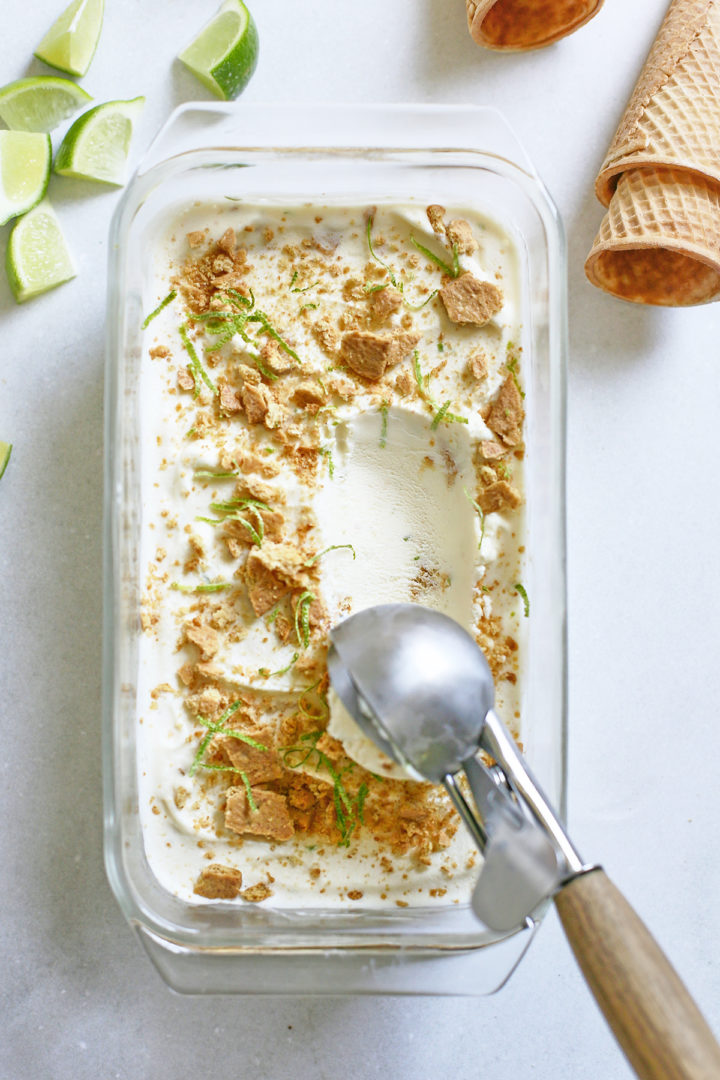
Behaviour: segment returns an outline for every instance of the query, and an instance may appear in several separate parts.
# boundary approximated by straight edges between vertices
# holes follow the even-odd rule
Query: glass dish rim
[[[566,346],[565,333],[564,239],[560,217],[542,182],[528,163],[520,164],[503,156],[468,146],[397,146],[379,140],[375,146],[305,145],[274,144],[189,148],[137,171],[113,217],[111,236],[110,307],[107,370],[111,374],[122,300],[115,286],[120,257],[125,230],[151,191],[188,160],[188,155],[219,154],[228,151],[269,155],[304,154],[340,156],[370,153],[380,156],[413,154],[470,154],[486,162],[491,158],[493,171],[514,178],[539,213],[545,227],[549,276],[551,284],[548,316],[556,331],[553,368],[555,377],[561,379],[559,415],[561,447],[559,466],[560,493],[557,500],[563,520],[562,549],[558,555],[565,587],[564,505],[565,371]],[[147,914],[136,902],[122,869],[121,853],[115,850],[114,842],[119,840],[118,799],[114,781],[114,665],[116,640],[112,541],[116,509],[112,479],[114,474],[112,449],[116,442],[111,392],[112,380],[109,376],[106,382],[106,472],[104,526],[105,586],[103,709],[104,735],[103,751],[106,867],[114,893],[127,919],[175,943],[197,948],[198,932],[168,936],[168,926],[148,921]],[[484,115],[508,127],[498,110],[469,106],[354,106],[330,105],[321,109],[337,117],[346,116],[348,108],[355,114],[400,116],[406,114],[444,116],[460,112],[464,117]],[[566,685],[567,645],[563,640],[562,677],[564,696],[560,733],[560,811],[564,815],[567,785],[566,730],[567,726]],[[152,146],[159,145],[177,119],[194,112],[228,117],[237,115],[234,105],[201,104],[182,105],[161,130]],[[340,948],[350,953],[358,946],[352,941],[344,941]],[[561,617],[564,628],[566,600],[563,588]],[[268,106],[255,106],[257,115],[267,115]],[[281,945],[268,951],[284,951]],[[319,942],[315,948],[328,948]],[[282,106],[284,116],[290,108]],[[407,949],[400,940],[397,947]],[[244,951],[242,944],[232,947]]]

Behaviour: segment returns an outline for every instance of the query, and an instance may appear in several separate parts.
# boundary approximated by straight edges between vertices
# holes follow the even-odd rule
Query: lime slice
[[[0,131],[0,226],[12,218],[28,211],[42,199],[47,188],[52,158],[52,150],[50,136],[46,134],[20,131]]]
[[[101,30],[104,6],[104,0],[73,0],[53,24],[36,49],[34,55],[51,66],[72,75],[82,76],[86,74],[96,49]]]
[[[10,458],[12,449],[12,444],[0,441],[0,478],[2,478]]]
[[[127,101],[113,101],[91,108],[74,122],[65,136],[57,153],[54,168],[59,175],[120,185],[124,184],[127,160],[133,129],[133,123],[141,111],[145,101],[144,96]]]
[[[0,89],[0,117],[10,129],[38,132],[48,132],[92,98],[85,90],[68,80],[57,77],[30,77],[13,82]]]
[[[45,199],[16,223],[10,235],[6,257],[6,267],[10,286],[17,302],[21,303],[75,277],[76,271],[61,231],[59,222],[50,204]]]
[[[242,0],[225,0],[218,12],[188,47],[179,54],[179,58],[200,81],[219,97],[227,100],[236,98],[248,83],[256,67],[258,52],[258,35],[254,21]]]

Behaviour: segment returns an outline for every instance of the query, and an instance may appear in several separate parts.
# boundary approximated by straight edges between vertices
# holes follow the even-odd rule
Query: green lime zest
[[[267,669],[262,668],[257,672],[264,678],[275,678],[283,675],[290,671],[299,658],[299,653],[295,651],[289,663],[283,668],[273,672],[268,672]]]
[[[238,470],[230,471],[199,469],[194,471],[193,475],[194,479],[203,480],[237,478],[240,474]]]
[[[257,812],[258,808],[253,795],[251,785],[247,775],[243,770],[238,770],[240,776],[244,785],[249,806],[252,812]]]
[[[469,502],[479,517],[481,525],[481,533],[480,540],[478,544],[478,550],[481,550],[485,532],[485,513],[477,502],[469,493],[465,487],[464,489],[464,493]]]
[[[333,797],[336,821],[341,837],[339,846],[347,847],[358,824],[364,824],[364,806],[369,790],[367,783],[363,782],[354,798],[350,795],[343,781],[343,777],[355,767],[352,763],[339,772],[329,758],[317,745],[324,732],[319,729],[300,736],[299,744],[291,747],[281,748],[282,760],[286,767],[292,769],[300,768],[309,762],[316,768],[323,769],[327,772],[333,784]]]
[[[189,366],[195,383],[195,388],[193,392],[193,398],[197,398],[200,393],[200,384],[199,380],[202,380],[211,391],[213,395],[217,395],[218,390],[202,364],[192,343],[187,333],[186,324],[183,324],[179,329],[179,333],[184,346],[190,358],[190,362]]]
[[[381,419],[380,448],[385,448],[387,443],[388,425],[388,418],[389,406],[385,401],[380,405]]]
[[[326,554],[331,551],[345,549],[351,550],[354,561],[356,557],[356,553],[352,544],[348,544],[332,545],[319,552],[306,562],[305,566],[313,565],[316,561]]]
[[[260,512],[262,510],[270,511],[270,507],[266,503],[250,498],[243,498],[239,499],[232,499],[225,502],[210,502],[210,509],[214,512],[222,515],[221,521],[236,521],[248,530],[252,540],[258,547],[262,545],[264,537],[264,521]],[[240,510],[245,510],[256,520],[254,525],[240,514]]]
[[[452,248],[453,262],[451,266],[438,256],[411,236],[410,239],[412,244],[430,261],[450,277],[455,278],[459,277],[460,269],[457,245],[453,243]]]
[[[321,455],[327,460],[328,466],[328,470],[330,479],[333,479],[334,475],[334,462],[332,452],[329,448],[321,448],[320,451]]]
[[[433,419],[431,425],[431,430],[436,429],[440,423],[459,423],[468,424],[468,419],[460,416],[449,411],[450,401],[440,404],[428,390],[429,375],[423,375],[420,365],[419,353],[416,348],[413,352],[413,370],[415,379],[420,395],[433,413]]]
[[[524,609],[524,616],[529,618],[530,610],[530,601],[526,589],[521,583],[517,583],[514,587],[515,591],[520,595],[523,601]]]
[[[197,585],[185,585],[178,583],[172,583],[170,587],[171,589],[185,593],[212,593],[232,588],[233,584],[229,582],[217,582]]]
[[[374,222],[374,218],[371,214],[366,221],[366,236],[369,252],[372,258],[387,271],[392,286],[401,294],[403,304],[411,310],[419,311],[432,301],[437,294],[437,290],[433,291],[425,300],[416,305],[409,302],[404,294],[404,283],[396,278],[390,265],[380,258],[375,251],[372,240],[372,230]],[[365,285],[365,290],[368,294],[378,291],[383,288],[387,287],[387,283],[369,287]]]
[[[177,297],[177,290],[172,290],[145,319],[142,324],[142,329],[146,329],[150,322],[158,316],[162,311],[166,307]]]
[[[311,591],[305,590],[298,599],[296,604],[294,626],[298,642],[304,648],[308,648],[310,639],[309,618],[309,610],[316,597]]]
[[[199,745],[188,773],[192,777],[200,766],[209,767],[214,766],[205,766],[203,760],[206,750],[215,735],[223,735],[235,738],[258,750],[267,751],[267,747],[236,729],[227,728],[223,726],[226,722],[242,705],[242,701],[237,701],[229,706],[217,721],[211,721],[201,717],[197,717],[197,722],[207,728],[207,732],[203,737]]]

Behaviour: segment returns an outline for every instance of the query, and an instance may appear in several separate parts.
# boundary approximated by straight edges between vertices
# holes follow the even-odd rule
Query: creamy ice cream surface
[[[478,859],[442,789],[410,779],[363,737],[328,684],[326,661],[328,629],[344,617],[373,604],[412,601],[450,614],[476,637],[492,667],[502,716],[518,732],[523,665],[523,419],[518,256],[508,234],[476,212],[436,206],[255,205],[230,201],[180,208],[152,254],[140,388],[143,592],[137,715],[141,821],[149,864],[163,887],[187,901],[261,902],[280,907],[436,905],[467,901]]]

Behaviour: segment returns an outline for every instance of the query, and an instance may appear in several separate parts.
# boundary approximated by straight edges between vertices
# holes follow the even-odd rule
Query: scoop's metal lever
[[[332,632],[328,666],[335,690],[359,726],[380,748],[416,776],[443,783],[458,812],[484,857],[472,905],[479,918],[494,931],[505,932],[518,928],[565,881],[583,869],[582,861],[524,762],[509,733],[493,710],[494,684],[485,658],[469,635],[450,618],[416,605],[385,605],[363,611],[339,624]],[[486,765],[479,754],[484,750],[497,764]]]

